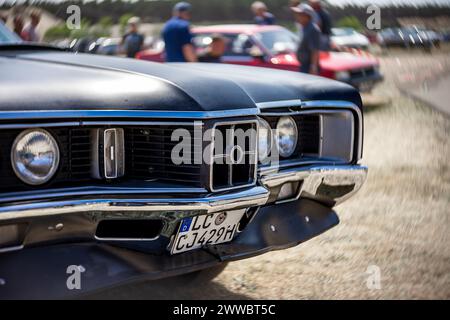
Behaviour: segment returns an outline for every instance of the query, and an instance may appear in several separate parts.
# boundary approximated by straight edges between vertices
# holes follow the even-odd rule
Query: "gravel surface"
[[[231,299],[359,299],[450,298],[450,139],[450,117],[428,108],[400,93],[399,87],[411,90],[450,70],[450,50],[444,48],[430,55],[417,51],[394,51],[381,58],[382,70],[386,77],[385,82],[378,87],[373,94],[391,102],[381,107],[366,108],[365,123],[364,164],[369,165],[369,177],[364,187],[356,196],[336,208],[342,221],[337,227],[297,247],[282,251],[268,253],[251,259],[231,263],[223,273],[208,286],[181,286],[176,279],[135,284],[103,292],[91,298],[142,299],[154,298]],[[381,279],[380,287],[369,289],[367,283],[369,275],[366,271],[379,267]]]

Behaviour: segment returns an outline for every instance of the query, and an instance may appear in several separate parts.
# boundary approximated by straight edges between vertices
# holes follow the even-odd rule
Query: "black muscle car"
[[[55,48],[21,43],[0,24],[0,298],[70,297],[130,281],[178,276],[205,281],[217,275],[228,262],[298,245],[338,224],[338,218],[333,207],[355,194],[365,181],[367,168],[358,164],[362,155],[363,124],[362,105],[359,93],[351,86],[335,81],[288,71],[215,64],[160,64],[130,59],[70,53]]]

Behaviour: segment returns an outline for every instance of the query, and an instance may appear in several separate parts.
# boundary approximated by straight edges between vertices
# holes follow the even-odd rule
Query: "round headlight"
[[[272,130],[269,124],[265,120],[261,119],[259,119],[258,140],[258,158],[260,162],[263,162],[269,156],[272,146]]]
[[[295,150],[297,143],[298,132],[296,123],[292,117],[285,116],[280,118],[277,124],[277,133],[278,151],[280,155],[285,158],[291,156]]]
[[[19,134],[15,140],[11,152],[11,158],[13,170],[19,179],[28,184],[33,185],[39,185],[48,182],[54,175],[57,170],[59,163],[59,149],[57,143],[50,133],[42,129],[30,129]]]

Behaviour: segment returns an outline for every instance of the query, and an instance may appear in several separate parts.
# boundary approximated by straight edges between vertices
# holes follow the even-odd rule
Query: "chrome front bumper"
[[[280,187],[287,182],[301,181],[301,186],[294,200],[302,197],[313,198],[319,201],[333,204],[338,204],[349,198],[361,188],[367,176],[367,167],[356,165],[347,166],[312,166],[304,168],[298,168],[280,172],[263,174],[259,181],[261,185],[233,193],[210,195],[202,197],[184,198],[155,198],[149,199],[135,198],[112,198],[84,199],[49,201],[45,200],[29,203],[9,204],[0,207],[0,221],[58,215],[74,213],[133,212],[193,212],[208,213],[260,206],[273,202],[273,190]],[[345,187],[346,189],[337,193],[329,193],[330,188]],[[325,185],[329,188],[325,191],[320,187]]]
[[[152,199],[126,198],[82,200],[47,201],[0,206],[0,226],[25,222],[29,224],[22,246],[0,248],[0,274],[7,284],[0,291],[0,298],[28,298],[32,299],[74,297],[100,289],[133,281],[154,280],[188,273],[216,266],[223,262],[249,258],[269,251],[285,249],[299,244],[325,232],[339,223],[339,218],[331,207],[353,195],[363,184],[367,174],[367,168],[360,166],[314,166],[282,172],[262,174],[259,185],[242,191],[195,198],[172,199],[164,198]],[[171,239],[181,219],[187,216],[251,207],[259,208],[244,229],[230,242],[174,255],[167,252]],[[124,239],[104,241],[95,239],[96,228],[100,219],[142,219],[155,217],[166,222],[160,237],[153,239],[138,239],[128,242]],[[68,265],[81,265],[87,272],[83,276],[82,290],[66,290],[67,270]],[[300,187],[295,201],[280,203],[272,200],[283,183],[298,182]],[[344,187],[344,193],[333,194],[330,189]],[[41,262],[36,269],[36,258]]]

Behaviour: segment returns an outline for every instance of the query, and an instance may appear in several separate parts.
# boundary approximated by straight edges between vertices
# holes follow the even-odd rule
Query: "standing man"
[[[131,17],[128,21],[128,32],[123,36],[122,40],[122,44],[127,57],[134,58],[137,53],[141,50],[144,41],[144,37],[138,33],[138,28],[140,21],[140,17]]]
[[[331,30],[332,26],[331,17],[327,10],[322,7],[321,0],[309,0],[309,3],[316,13],[317,15],[316,22],[319,27],[321,31],[321,50],[330,50],[330,44]]]
[[[297,52],[297,57],[301,65],[300,68],[300,72],[308,73],[318,75],[319,73],[319,60],[320,38],[320,29],[313,21],[315,14],[314,9],[310,6],[306,4],[302,4],[291,8],[298,23],[302,26],[303,32],[303,36],[299,44]]]
[[[251,8],[253,12],[254,16],[254,20],[255,24],[260,25],[271,25],[275,24],[275,19],[274,15],[269,12],[268,11],[267,7],[264,2],[259,1],[257,1],[252,4]]]
[[[22,39],[26,41],[33,42],[39,42],[40,38],[38,33],[37,33],[36,29],[40,21],[41,16],[39,12],[35,11],[33,11],[30,15],[30,22],[23,30],[21,34]]]
[[[186,2],[178,2],[173,9],[173,16],[165,25],[162,31],[162,36],[165,43],[166,62],[197,62],[197,58],[195,49],[192,43],[192,35],[190,31],[190,26],[189,21],[191,18],[191,5]]]

